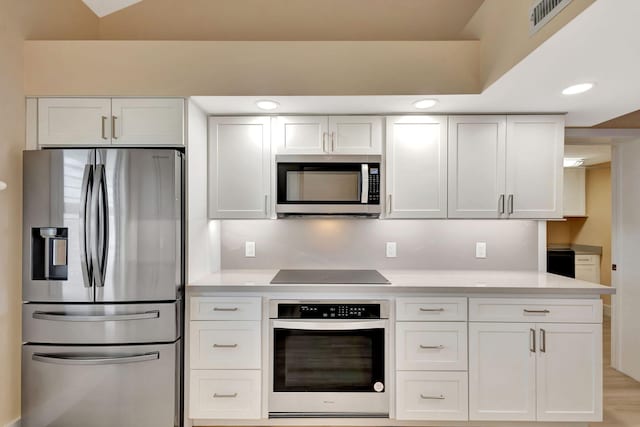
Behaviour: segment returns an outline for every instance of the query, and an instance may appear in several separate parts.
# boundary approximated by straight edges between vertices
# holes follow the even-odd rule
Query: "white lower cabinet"
[[[190,381],[190,418],[195,419],[259,419],[261,415],[261,372],[257,370],[192,370]]]
[[[396,326],[396,347],[397,369],[402,370],[467,370],[467,322],[398,322]]]
[[[260,321],[193,321],[190,327],[191,369],[260,369]]]
[[[467,372],[432,372],[410,371],[398,371],[397,376],[397,403],[396,418],[400,420],[456,420],[463,421],[468,419]]]
[[[601,324],[525,323],[491,323],[479,322],[469,324],[469,416],[471,420],[512,421],[602,421],[602,335]]]

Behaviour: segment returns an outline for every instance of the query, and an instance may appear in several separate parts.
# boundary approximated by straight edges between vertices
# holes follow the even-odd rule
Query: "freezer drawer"
[[[54,346],[24,345],[22,355],[22,427],[111,427],[116,426],[161,427],[179,426],[180,413],[179,390],[179,341],[173,344],[117,346]]]
[[[23,342],[57,344],[111,344],[165,342],[172,342],[180,337],[182,317],[180,301],[169,303],[137,304],[43,304],[28,303],[23,305]]]

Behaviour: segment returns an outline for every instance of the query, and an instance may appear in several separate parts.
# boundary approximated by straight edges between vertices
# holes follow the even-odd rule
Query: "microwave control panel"
[[[381,315],[380,304],[355,303],[335,304],[331,303],[309,304],[300,304],[294,303],[290,304],[282,303],[278,305],[278,318],[283,319],[380,319]]]
[[[368,181],[369,185],[368,194],[368,204],[380,204],[380,167],[378,163],[374,164],[369,164],[369,174]]]

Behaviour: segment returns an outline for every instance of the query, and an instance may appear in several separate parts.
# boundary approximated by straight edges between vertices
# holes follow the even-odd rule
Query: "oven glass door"
[[[278,204],[360,204],[362,199],[363,167],[362,163],[278,163],[277,192]]]
[[[328,322],[315,323],[311,325],[323,325],[316,328],[312,326],[306,327],[301,323],[287,322],[294,325],[286,327],[278,327],[274,323],[273,336],[273,392],[381,392],[384,384],[385,344],[385,327],[374,327],[373,323],[379,325],[384,322],[374,321],[370,327],[366,327],[366,322],[361,322],[353,329],[348,329],[349,322],[332,323]]]

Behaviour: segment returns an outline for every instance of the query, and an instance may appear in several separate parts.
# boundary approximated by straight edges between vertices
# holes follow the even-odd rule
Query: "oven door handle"
[[[332,320],[306,321],[274,320],[272,320],[272,328],[303,330],[325,331],[332,330],[362,330],[384,328],[388,326],[388,320],[372,320],[352,321]]]

